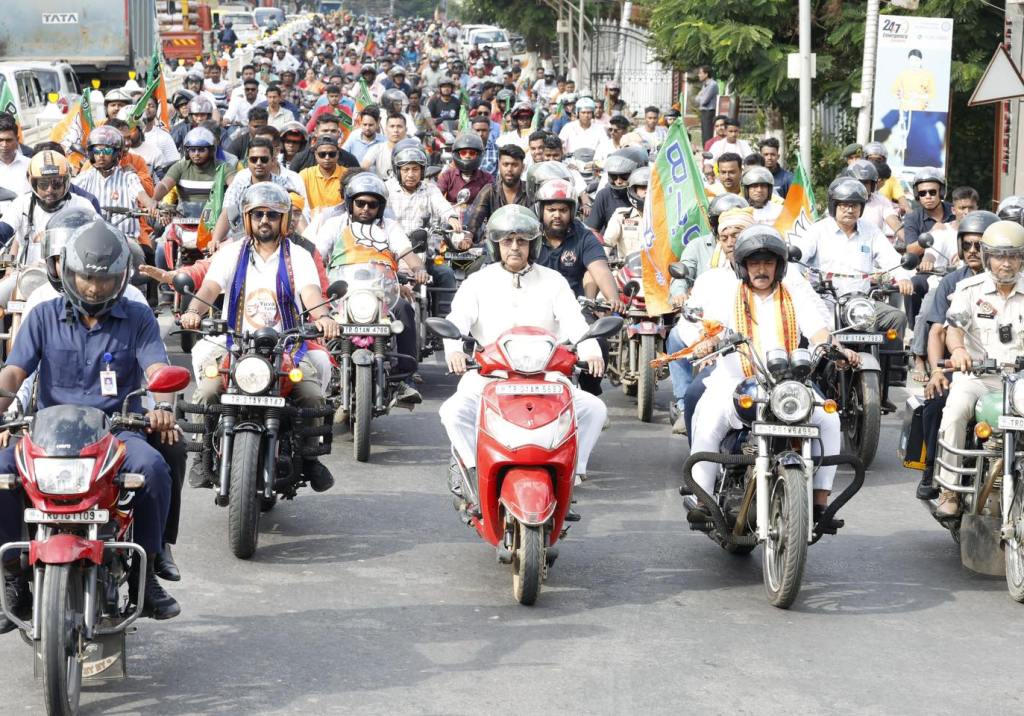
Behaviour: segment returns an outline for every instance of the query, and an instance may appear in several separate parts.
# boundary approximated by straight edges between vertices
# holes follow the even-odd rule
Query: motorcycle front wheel
[[[763,579],[770,604],[784,609],[790,607],[799,592],[805,566],[808,541],[808,509],[805,476],[799,468],[780,468],[769,489],[768,523],[768,536],[763,549]]]
[[[43,684],[47,714],[51,716],[72,716],[78,713],[82,681],[82,662],[78,657],[79,636],[84,626],[84,575],[78,566],[71,564],[47,565],[44,573],[41,624],[41,636]]]
[[[261,435],[255,432],[244,431],[235,434],[231,458],[229,494],[229,542],[232,553],[239,559],[250,559],[257,549],[259,524],[263,497],[260,488],[260,473]]]
[[[1014,537],[1005,541],[1004,550],[1005,568],[1007,587],[1011,597],[1019,603],[1024,603],[1024,540],[1021,535],[1024,530],[1024,480],[1017,479],[1014,494],[1006,521],[1014,527]]]
[[[525,525],[517,522],[517,547],[514,552],[512,565],[513,571],[513,593],[516,600],[523,605],[533,605],[539,595],[545,566],[544,543],[544,531],[542,527]]]
[[[854,401],[853,414],[844,432],[847,449],[857,455],[862,462],[865,470],[869,467],[876,455],[879,440],[881,417],[881,394],[878,372],[860,372],[850,394]]]
[[[651,422],[654,406],[655,370],[650,364],[655,358],[655,337],[651,335],[642,335],[640,344],[637,371],[638,376],[637,393],[638,417],[640,421],[647,423]]]
[[[373,397],[373,387],[371,366],[355,366],[355,388],[352,398],[354,404],[351,414],[354,455],[355,459],[360,462],[368,462],[370,447],[370,424],[372,419]]]

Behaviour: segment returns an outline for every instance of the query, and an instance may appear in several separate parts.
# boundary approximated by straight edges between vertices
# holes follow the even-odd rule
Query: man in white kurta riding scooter
[[[533,212],[523,206],[511,204],[500,208],[492,214],[486,229],[487,247],[494,262],[468,277],[454,296],[451,313],[446,317],[465,335],[471,335],[481,345],[490,345],[504,332],[514,327],[531,326],[549,331],[560,341],[579,340],[589,328],[574,294],[565,278],[558,272],[536,264],[542,240],[541,225]],[[439,415],[454,448],[467,468],[475,468],[478,414],[482,392],[489,379],[474,371],[467,373],[466,358],[461,340],[445,340],[446,363],[452,372],[462,376],[455,394],[442,404]],[[578,433],[577,475],[585,475],[588,459],[600,435],[607,411],[601,400],[572,386]],[[599,377],[604,373],[604,364],[597,340],[589,339],[579,343],[578,357],[587,362],[589,373]],[[458,482],[452,482],[453,492],[458,490]]]
[[[808,339],[811,349],[831,339],[820,305],[821,300],[807,282],[794,272],[787,276],[788,247],[777,231],[766,225],[755,224],[743,231],[737,239],[733,255],[733,269],[716,269],[701,276],[686,304],[688,308],[702,309],[704,320],[715,320],[751,339],[762,361],[771,349],[796,350],[802,336]],[[734,406],[733,394],[739,384],[754,373],[753,365],[740,351],[720,358],[706,382],[706,389],[695,410],[690,452],[719,452],[721,443],[728,431],[743,428]],[[810,417],[811,422],[821,428],[820,452],[826,455],[838,454],[841,443],[840,418],[816,406]],[[825,508],[836,470],[835,466],[819,468],[813,478],[815,512]],[[706,493],[713,494],[717,467],[711,462],[699,462],[693,468],[693,478]],[[683,326],[692,332],[684,338],[689,346],[699,339],[699,324],[688,323]],[[705,521],[711,519],[701,505],[690,513],[690,521]],[[859,359],[856,352],[842,349],[848,361],[856,365]],[[712,345],[702,351],[703,356],[715,349]]]

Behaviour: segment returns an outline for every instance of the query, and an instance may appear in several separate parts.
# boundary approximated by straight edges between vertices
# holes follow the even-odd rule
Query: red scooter
[[[16,448],[17,474],[0,474],[0,489],[22,488],[29,508],[24,511],[24,521],[34,532],[34,539],[1,545],[0,554],[20,553],[32,571],[32,601],[30,614],[7,601],[5,592],[0,588],[0,605],[8,619],[17,625],[35,650],[36,673],[41,675],[48,714],[77,714],[83,678],[107,678],[126,675],[125,632],[142,615],[146,562],[146,552],[133,540],[132,492],[145,486],[146,475],[121,472],[126,453],[122,442],[111,431],[118,429],[144,430],[148,422],[144,416],[127,412],[128,400],[149,390],[158,393],[174,393],[188,386],[191,376],[186,368],[167,366],[156,371],[147,387],[129,394],[121,413],[109,418],[97,408],[69,405],[52,406],[38,411],[31,419],[22,416],[6,422],[2,429],[25,433]]]
[[[477,346],[471,367],[478,368],[481,375],[495,378],[486,385],[480,399],[475,479],[453,449],[453,460],[462,477],[462,498],[456,506],[481,537],[496,547],[498,562],[513,565],[513,594],[518,602],[528,606],[535,602],[548,569],[557,556],[556,542],[564,533],[563,526],[571,503],[577,457],[576,417],[569,383],[562,379],[549,377],[552,372],[571,377],[578,364],[574,345],[559,344],[556,338],[541,328],[517,327],[504,332],[492,346]],[[604,317],[595,322],[580,341],[614,334],[621,329],[621,317]],[[427,318],[427,326],[441,338],[468,340],[453,323],[441,318]]]

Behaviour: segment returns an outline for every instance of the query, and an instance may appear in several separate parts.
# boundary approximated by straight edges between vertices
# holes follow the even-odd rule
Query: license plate
[[[564,390],[564,386],[557,384],[498,384],[495,389],[496,394],[503,395],[548,395],[561,394]]]
[[[46,513],[40,510],[31,508],[24,511],[24,523],[68,523],[91,524],[106,524],[109,520],[109,510],[98,509],[88,510],[83,512],[62,514]]]
[[[468,253],[448,253],[444,255],[448,260],[453,261],[471,261],[475,260],[480,257],[478,254]]]
[[[341,325],[342,333],[346,335],[379,335],[383,336],[390,335],[391,331],[390,325],[375,324],[377,325]]]
[[[25,301],[17,300],[12,300],[8,302],[6,311],[9,313],[14,313],[23,312],[25,307]]]
[[[220,403],[228,405],[270,407],[283,407],[285,404],[285,398],[281,396],[254,396],[238,394],[222,394]]]
[[[648,321],[644,321],[636,325],[636,329],[639,333],[646,334],[653,334],[657,332],[657,324],[653,322]]]
[[[756,436],[789,437],[810,438],[815,438],[819,437],[819,427],[814,425],[788,425],[764,423],[754,423],[752,426],[752,433]]]
[[[1024,431],[1024,417],[1011,416],[1001,415],[998,420],[998,428],[1002,430],[1009,430]]]
[[[841,342],[848,343],[870,343],[868,344],[883,343],[884,337],[882,334],[874,333],[876,334],[840,334],[839,338]]]

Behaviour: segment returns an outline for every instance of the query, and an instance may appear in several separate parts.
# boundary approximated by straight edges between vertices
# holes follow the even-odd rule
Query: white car
[[[470,26],[465,32],[460,43],[460,48],[464,57],[477,44],[482,51],[485,47],[489,47],[495,51],[501,64],[506,67],[511,63],[512,51],[508,33],[503,29],[493,26]]]

